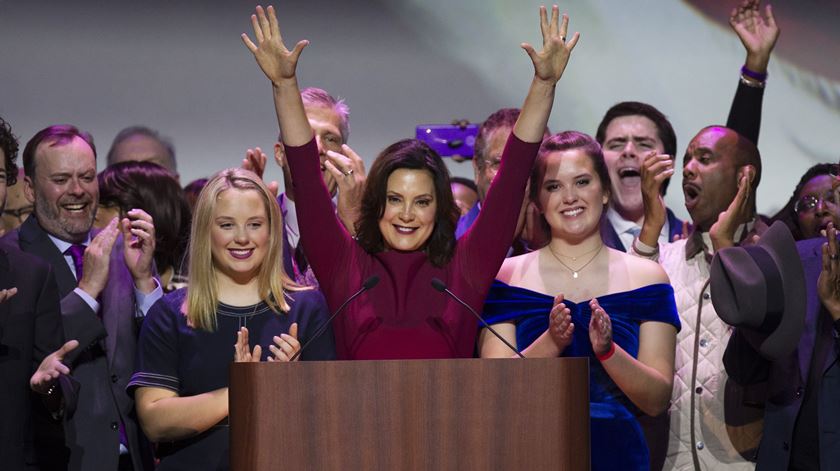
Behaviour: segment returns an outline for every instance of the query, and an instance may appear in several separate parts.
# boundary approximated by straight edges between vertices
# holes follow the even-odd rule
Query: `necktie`
[[[74,244],[67,249],[63,254],[71,256],[74,264],[76,275],[77,281],[81,280],[83,273],[83,257],[86,246],[79,244]]]

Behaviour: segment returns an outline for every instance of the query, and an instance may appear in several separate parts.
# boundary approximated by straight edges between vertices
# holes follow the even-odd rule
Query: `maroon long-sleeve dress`
[[[328,192],[321,178],[317,147],[314,140],[301,147],[285,146],[294,185],[301,242],[331,310],[335,310],[373,274],[381,279],[375,287],[349,304],[333,323],[338,359],[406,359],[467,358],[473,356],[479,323],[472,314],[445,294],[435,290],[430,283],[433,278],[440,278],[456,294],[478,312],[511,244],[527,180],[540,144],[523,142],[511,134],[503,154],[501,167],[488,193],[480,215],[468,233],[458,240],[452,260],[442,268],[433,266],[424,251],[406,252],[388,250],[374,254],[368,253],[351,237],[338,220]]]

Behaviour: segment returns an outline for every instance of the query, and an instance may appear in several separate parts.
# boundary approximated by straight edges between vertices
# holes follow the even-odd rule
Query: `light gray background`
[[[254,3],[242,1],[101,1],[45,2],[0,0],[0,114],[12,124],[23,143],[36,131],[50,124],[69,122],[94,133],[102,165],[113,136],[123,127],[141,123],[152,127],[175,140],[182,183],[237,164],[248,146],[271,147],[278,132],[268,83],[238,37],[249,30]],[[302,86],[318,86],[346,99],[352,111],[350,145],[370,163],[378,151],[397,139],[412,136],[416,124],[465,118],[477,123],[499,107],[520,106],[533,70],[519,42],[539,42],[537,1],[449,1],[441,0],[365,1],[310,0],[277,3],[280,21],[287,42],[310,39],[299,68]],[[575,0],[560,6],[571,15],[571,29],[583,35],[559,88],[550,126],[552,130],[578,129],[592,134],[605,110],[617,101],[631,99],[651,102],[670,117],[678,133],[679,163],[688,140],[704,125],[725,122],[744,55],[741,45],[724,21],[735,1],[712,2]],[[759,211],[770,212],[784,204],[803,170],[819,161],[837,161],[840,154],[835,136],[840,128],[840,77],[796,63],[798,47],[828,63],[837,61],[840,28],[806,28],[825,33],[818,43],[795,44],[796,34],[785,37],[787,20],[792,31],[802,27],[803,9],[776,8],[783,31],[766,94],[760,147],[766,172],[759,190]],[[828,25],[840,24],[837,8],[815,8],[810,15]],[[679,215],[686,216],[677,175],[667,198]],[[470,162],[450,165],[454,174],[472,177]],[[281,180],[279,171],[271,167],[266,178]],[[824,7],[831,2],[809,1]]]

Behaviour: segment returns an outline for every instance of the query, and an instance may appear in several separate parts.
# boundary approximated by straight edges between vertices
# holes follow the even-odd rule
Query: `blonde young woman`
[[[188,287],[168,294],[152,307],[141,330],[136,369],[127,389],[134,394],[141,426],[150,440],[160,443],[161,462],[158,470],[188,469],[219,470],[228,469],[228,364],[232,361],[288,361],[327,319],[326,305],[320,293],[294,284],[282,270],[282,222],[278,206],[261,179],[251,172],[240,169],[227,169],[213,177],[199,195],[192,223],[189,255],[191,276]],[[335,355],[332,334],[329,329],[303,352],[302,360],[334,359]]]
[[[646,414],[654,417],[664,411],[670,398],[673,378],[676,333],[680,326],[672,289],[667,276],[658,264],[605,247],[599,230],[601,218],[609,197],[610,180],[600,147],[594,139],[580,132],[568,131],[549,137],[540,148],[531,178],[530,197],[540,210],[544,228],[550,235],[550,244],[537,251],[505,260],[485,305],[485,318],[513,345],[523,349],[525,357],[584,356],[590,359],[591,464],[593,470],[643,470],[649,467],[648,449],[637,417]],[[485,330],[480,335],[479,344],[481,357],[509,357],[513,352]]]

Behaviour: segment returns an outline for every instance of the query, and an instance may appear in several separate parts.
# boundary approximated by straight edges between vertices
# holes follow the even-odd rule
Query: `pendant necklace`
[[[562,261],[558,255],[553,250],[550,245],[548,247],[549,251],[560,264],[567,269],[572,272],[573,278],[576,279],[579,277],[579,273],[589,265],[597,257],[604,245],[602,242],[595,251],[594,255],[584,264],[579,268],[575,270]],[[573,260],[577,260],[577,257],[569,257]],[[591,253],[591,251],[587,253]]]

